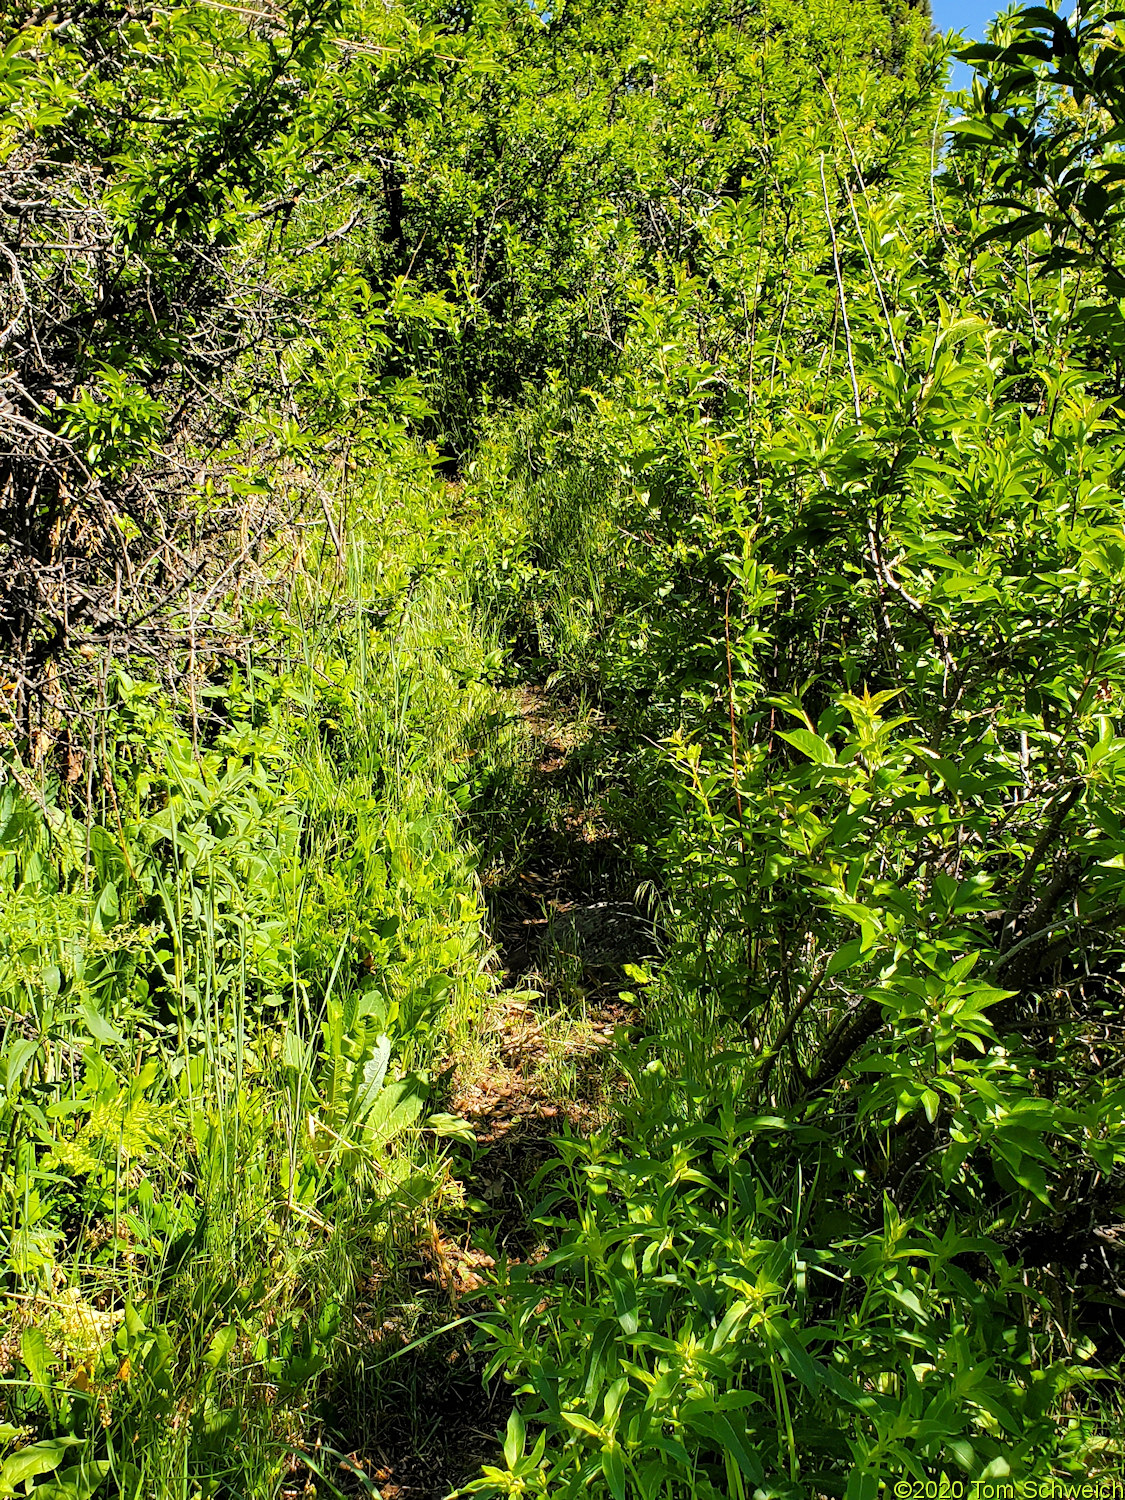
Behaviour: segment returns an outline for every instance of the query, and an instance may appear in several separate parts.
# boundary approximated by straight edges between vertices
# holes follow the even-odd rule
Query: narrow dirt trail
[[[457,1065],[452,1080],[452,1106],[474,1126],[479,1144],[495,1159],[497,1147],[531,1146],[538,1137],[549,1143],[565,1119],[575,1130],[588,1129],[605,1115],[608,1079],[604,1051],[637,1018],[620,996],[631,985],[625,969],[654,955],[654,936],[636,903],[627,854],[607,814],[591,766],[595,765],[601,728],[595,721],[576,722],[541,689],[524,689],[520,696],[521,733],[532,755],[526,794],[540,818],[524,838],[515,860],[484,875],[490,925],[502,978],[486,1027],[485,1067]]]
[[[633,988],[626,968],[654,959],[657,937],[636,900],[636,880],[622,839],[607,809],[599,766],[608,729],[592,717],[581,718],[542,688],[526,687],[515,696],[516,730],[526,774],[519,793],[528,815],[526,827],[510,848],[489,857],[482,872],[498,982],[493,1004],[481,1019],[473,1047],[447,1061],[442,1107],[465,1119],[473,1129],[477,1146],[458,1155],[455,1171],[469,1203],[479,1205],[466,1233],[434,1221],[419,1250],[426,1281],[447,1298],[452,1318],[464,1314],[463,1299],[483,1284],[495,1261],[480,1245],[488,1236],[509,1259],[530,1259],[542,1252],[530,1219],[532,1178],[554,1153],[556,1136],[566,1128],[586,1133],[609,1118],[622,1081],[613,1057],[639,1019],[621,992]],[[415,1399],[432,1403],[428,1415],[403,1422],[403,1442],[384,1442],[366,1468],[386,1500],[439,1500],[475,1475],[482,1461],[494,1461],[510,1402],[500,1382],[484,1389],[469,1348],[470,1329],[462,1329],[435,1369],[434,1350],[416,1365]]]

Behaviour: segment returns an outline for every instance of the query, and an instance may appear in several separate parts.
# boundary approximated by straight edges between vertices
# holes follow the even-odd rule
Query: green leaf
[[[746,1446],[742,1436],[737,1433],[730,1420],[725,1414],[698,1406],[693,1402],[685,1402],[683,1409],[684,1423],[687,1429],[716,1444],[720,1449],[732,1453],[742,1473],[755,1484],[761,1484],[764,1479],[764,1471],[756,1456]]]
[[[81,1441],[75,1437],[64,1437],[36,1443],[21,1449],[6,1459],[0,1467],[0,1496],[5,1500],[16,1495],[16,1487],[25,1485],[36,1477],[54,1472],[65,1458],[68,1449]]]
[[[514,1470],[518,1462],[523,1456],[525,1450],[526,1432],[524,1421],[518,1410],[513,1410],[509,1415],[503,1449],[505,1460],[510,1470]]]
[[[285,1031],[282,1044],[282,1060],[285,1066],[298,1073],[304,1073],[306,1066],[306,1053],[300,1037],[295,1030],[290,1029]]]
[[[24,1075],[39,1049],[39,1040],[32,1038],[17,1038],[11,1045],[8,1052],[6,1067],[6,1085],[7,1093],[10,1099],[18,1091],[22,1084]]]
[[[637,1333],[639,1325],[639,1311],[636,1284],[630,1276],[620,1275],[614,1277],[611,1284],[614,1307],[618,1322],[623,1332],[630,1337]]]
[[[615,1500],[627,1500],[625,1467],[620,1448],[616,1444],[603,1451],[601,1458],[602,1472]]]
[[[101,891],[96,902],[92,916],[92,927],[94,931],[103,935],[107,933],[117,924],[120,914],[120,906],[117,888],[113,882],[108,882]]]
[[[622,1404],[629,1389],[629,1380],[627,1376],[622,1376],[613,1382],[607,1391],[604,1399],[603,1414],[607,1428],[612,1429],[615,1423]]]
[[[600,1427],[583,1415],[575,1412],[563,1410],[561,1414],[562,1420],[575,1429],[602,1441],[605,1435]]]
[[[836,757],[832,748],[822,737],[807,729],[797,729],[786,732],[779,731],[779,737],[791,744],[814,762],[825,765],[836,765]]]
[[[33,1492],[34,1500],[92,1500],[111,1472],[113,1465],[109,1460],[98,1460],[71,1466],[57,1473],[54,1478],[35,1488]]]
[[[862,939],[855,939],[843,945],[834,953],[825,970],[825,977],[829,978],[848,969],[860,961],[865,951]]]
[[[81,1007],[82,1015],[87,1029],[94,1040],[103,1045],[118,1044],[125,1040],[124,1033],[98,1012],[91,1001],[84,1000]]]
[[[414,1123],[425,1105],[426,1091],[424,1080],[418,1075],[408,1075],[402,1079],[386,1084],[378,1093],[364,1124],[364,1140],[370,1148],[380,1147]]]
[[[213,1370],[217,1370],[226,1360],[235,1346],[238,1338],[238,1327],[233,1324],[227,1324],[218,1329],[211,1339],[203,1357],[205,1363]]]
[[[374,1054],[365,1064],[362,1071],[362,1081],[356,1100],[353,1116],[357,1121],[363,1121],[371,1111],[385,1080],[391,1053],[391,1042],[385,1035],[379,1037],[375,1045]]]
[[[880,1480],[878,1474],[866,1473],[854,1468],[849,1477],[845,1493],[845,1500],[878,1500],[880,1489]]]
[[[825,1385],[825,1371],[808,1353],[800,1339],[799,1333],[794,1330],[782,1316],[775,1316],[764,1325],[767,1335],[778,1343],[784,1363],[808,1390],[815,1391]]]
[[[441,1137],[453,1139],[468,1145],[476,1145],[476,1135],[469,1123],[461,1117],[445,1113],[437,1113],[429,1116],[425,1123],[425,1127]]]
[[[1029,211],[996,225],[979,235],[974,242],[973,249],[978,250],[991,242],[1002,241],[1014,244],[1043,228],[1048,222],[1047,214]]]
[[[52,1403],[50,1372],[58,1360],[51,1350],[41,1329],[33,1326],[23,1330],[20,1341],[21,1358],[37,1391],[50,1409]]]

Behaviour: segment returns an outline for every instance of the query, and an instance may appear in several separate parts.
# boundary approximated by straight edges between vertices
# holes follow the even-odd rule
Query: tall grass
[[[438,1137],[426,1127],[430,1070],[488,993],[482,913],[471,857],[457,837],[454,789],[467,726],[489,710],[492,692],[452,553],[439,487],[384,494],[373,484],[367,526],[348,539],[345,567],[296,567],[285,588],[248,607],[245,665],[191,684],[201,712],[189,727],[151,686],[119,669],[107,673],[105,709],[81,783],[31,770],[6,751],[7,783],[0,799],[0,1081],[0,1191],[3,1195],[2,1435],[13,1449],[0,1463],[0,1493],[37,1474],[45,1496],[272,1496],[317,1436],[317,1382],[345,1380],[358,1348],[380,1332],[352,1318],[358,1283],[382,1266],[383,1303],[364,1303],[369,1324],[404,1296],[405,1261],[449,1173]]]

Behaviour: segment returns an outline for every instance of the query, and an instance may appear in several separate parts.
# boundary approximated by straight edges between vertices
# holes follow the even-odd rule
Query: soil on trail
[[[484,886],[501,983],[485,1024],[480,1054],[455,1064],[450,1079],[450,1108],[473,1125],[478,1147],[469,1188],[497,1207],[500,1244],[513,1256],[528,1249],[525,1191],[535,1173],[554,1150],[553,1139],[566,1126],[584,1132],[605,1119],[619,1081],[612,1060],[613,1043],[623,1041],[638,1017],[621,993],[633,988],[626,969],[655,956],[656,935],[635,900],[635,882],[626,850],[604,807],[596,773],[598,741],[607,729],[595,720],[578,721],[543,689],[524,688],[518,702],[521,729],[529,754],[526,796],[540,816],[529,825],[515,858],[485,874]]]
[[[448,1060],[442,1107],[468,1121],[477,1145],[461,1159],[456,1173],[497,1245],[509,1259],[529,1259],[541,1252],[530,1219],[530,1183],[554,1151],[554,1138],[566,1127],[583,1133],[607,1118],[620,1078],[614,1063],[614,1044],[624,1042],[638,1017],[621,992],[633,988],[626,969],[652,959],[658,950],[654,930],[637,904],[629,857],[606,811],[595,772],[601,725],[577,719],[542,689],[525,688],[517,695],[518,729],[525,764],[524,801],[532,814],[511,858],[497,860],[483,880],[496,959],[498,989],[471,1053]],[[379,1418],[379,1440],[363,1468],[387,1500],[438,1500],[475,1476],[482,1462],[497,1462],[498,1438],[511,1407],[502,1381],[484,1387],[467,1326],[456,1330],[442,1346],[428,1346],[404,1375],[414,1409],[401,1423]],[[419,1247],[420,1270],[431,1288],[447,1296],[451,1320],[464,1312],[461,1300],[480,1286],[491,1271],[492,1258],[471,1241],[460,1243],[435,1223]]]

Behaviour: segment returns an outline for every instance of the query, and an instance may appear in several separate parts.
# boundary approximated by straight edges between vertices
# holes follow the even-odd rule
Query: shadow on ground
[[[384,1296],[359,1303],[355,1316],[385,1324],[368,1332],[379,1374],[368,1381],[361,1371],[347,1392],[348,1421],[325,1411],[326,1427],[339,1435],[334,1483],[342,1495],[372,1494],[372,1484],[385,1500],[441,1500],[498,1458],[498,1438],[513,1403],[502,1380],[483,1383],[483,1358],[473,1343],[473,1296],[491,1277],[495,1252],[513,1260],[532,1260],[544,1251],[531,1218],[536,1176],[554,1155],[560,1132],[586,1133],[608,1119],[623,1081],[616,1057],[638,1024],[629,969],[657,959],[659,936],[636,898],[636,876],[600,783],[600,726],[568,718],[573,707],[553,701],[543,689],[524,688],[515,699],[524,765],[517,816],[491,850],[487,834],[501,823],[485,815],[475,833],[485,843],[484,890],[495,957],[496,994],[470,1049],[446,1062],[436,1104],[470,1124],[477,1144],[458,1149],[455,1170],[471,1212],[445,1224],[431,1221],[420,1238],[411,1294],[413,1323],[429,1331],[413,1349],[414,1331],[386,1325]]]

